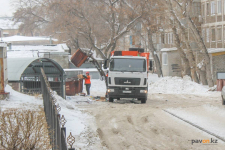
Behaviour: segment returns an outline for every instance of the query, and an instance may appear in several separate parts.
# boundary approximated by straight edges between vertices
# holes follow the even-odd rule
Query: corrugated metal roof
[[[29,65],[31,63],[37,59],[38,58],[7,58],[8,72],[8,80],[11,81],[19,81],[21,76],[21,75],[24,71]]]

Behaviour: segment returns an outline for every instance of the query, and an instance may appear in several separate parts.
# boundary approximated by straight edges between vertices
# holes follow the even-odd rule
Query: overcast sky
[[[13,0],[0,0],[0,17],[5,16],[12,16],[12,15],[15,10],[14,11],[11,1]]]

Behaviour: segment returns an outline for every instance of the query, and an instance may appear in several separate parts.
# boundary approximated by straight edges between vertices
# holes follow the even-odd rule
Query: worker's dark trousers
[[[90,95],[90,90],[91,84],[86,84],[86,87],[87,95]]]

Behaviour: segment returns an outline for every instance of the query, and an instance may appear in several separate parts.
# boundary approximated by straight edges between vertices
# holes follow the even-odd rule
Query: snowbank
[[[209,93],[207,87],[196,83],[190,80],[192,79],[188,76],[183,77],[185,78],[177,77],[165,77],[161,78],[157,81],[149,85],[149,92],[151,93],[155,93],[172,94],[193,94],[202,95],[206,95]]]
[[[77,105],[76,101],[87,101],[87,97],[76,96],[76,100],[66,100],[59,96],[54,91],[54,96],[57,100],[56,105],[57,103],[61,107],[61,111],[59,113],[60,115],[64,115],[64,116],[66,120],[67,121],[65,125],[66,129],[66,135],[68,136],[70,132],[71,132],[74,137],[75,135],[76,141],[74,147],[78,148],[79,149],[99,149],[95,147],[97,147],[101,146],[101,141],[96,131],[97,127],[95,123],[95,119],[93,116],[89,115],[86,113],[82,112],[82,110],[78,109],[76,105]],[[39,110],[39,108],[43,108],[43,102],[42,95],[40,95],[30,96],[13,90],[11,86],[7,85],[5,89],[6,92],[10,92],[9,98],[0,101],[0,109],[4,111],[4,110],[11,109],[32,110]],[[93,88],[97,90],[95,91],[102,90],[100,85],[96,83],[99,83],[103,85],[103,82],[99,80],[100,81],[96,80],[94,85],[98,87],[99,86],[100,88]]]
[[[170,108],[166,110],[192,123],[201,127],[206,130],[219,136],[223,138],[225,138],[225,132],[224,127],[225,123],[224,119],[225,111],[221,106],[221,108],[208,104],[200,106],[197,107],[181,108]]]

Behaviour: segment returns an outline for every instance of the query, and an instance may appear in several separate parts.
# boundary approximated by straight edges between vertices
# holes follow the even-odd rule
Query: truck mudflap
[[[148,88],[146,87],[142,88],[144,87],[108,87],[107,92],[109,97],[114,99],[115,98],[147,98],[148,90]]]

